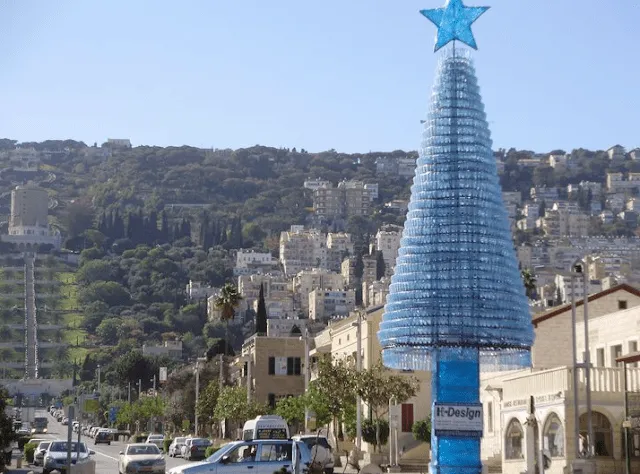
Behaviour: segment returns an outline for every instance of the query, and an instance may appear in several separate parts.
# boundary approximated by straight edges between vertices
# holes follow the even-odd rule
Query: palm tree
[[[226,326],[225,331],[225,354],[228,354],[229,344],[229,322],[235,318],[235,314],[236,308],[243,298],[239,293],[237,287],[227,282],[221,290],[218,296],[215,298],[214,303],[215,307],[221,311],[220,319],[225,322]]]
[[[536,291],[536,279],[534,273],[530,269],[526,269],[521,271],[521,275],[524,285],[527,297],[534,300]]]
[[[62,345],[64,346],[60,346],[55,349],[55,357],[57,361],[63,362],[67,363],[70,362],[70,355],[69,346],[67,345]]]

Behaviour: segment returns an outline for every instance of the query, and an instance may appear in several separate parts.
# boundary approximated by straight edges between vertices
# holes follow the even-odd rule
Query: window
[[[592,417],[594,440],[593,450],[596,456],[607,457],[613,457],[613,433],[611,424],[606,416],[601,413],[596,411],[592,411]],[[581,440],[586,440],[588,431],[587,432],[588,420],[586,412],[585,414],[581,415],[579,422]],[[587,451],[584,441],[581,444],[581,449],[583,452]]]
[[[261,462],[292,461],[292,445],[288,443],[280,443],[266,444],[262,444],[259,460]]]
[[[493,432],[493,403],[488,401],[487,406],[487,430],[489,433]]]
[[[414,423],[414,408],[413,404],[407,403],[401,404],[401,424],[402,432],[409,433],[407,432],[412,432],[412,428]]]
[[[621,367],[622,363],[621,362],[617,362],[616,359],[622,355],[622,345],[620,344],[611,347],[611,367]]]
[[[599,367],[604,367],[605,365],[605,355],[604,348],[600,348],[596,350],[596,366]]]
[[[275,373],[275,357],[269,357],[268,360],[268,374],[270,375],[274,375]]]
[[[523,448],[524,433],[520,422],[516,419],[512,419],[508,425],[505,436],[505,459],[512,460],[524,459]]]
[[[301,375],[301,358],[297,357],[288,357],[287,360],[287,370],[286,374],[289,375]]]
[[[255,462],[255,458],[257,450],[257,443],[249,443],[251,444],[242,445],[233,450],[227,455],[230,463]]]
[[[618,300],[618,309],[621,310],[625,310],[629,307],[628,306],[627,300]]]
[[[551,414],[547,419],[545,424],[543,437],[544,449],[548,450],[552,458],[557,457],[564,457],[564,428],[560,420],[557,415]]]

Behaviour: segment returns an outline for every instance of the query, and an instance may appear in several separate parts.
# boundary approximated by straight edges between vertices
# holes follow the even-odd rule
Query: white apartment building
[[[584,450],[584,443],[576,442],[574,434],[574,406],[571,306],[566,305],[533,318],[536,335],[533,351],[533,369],[497,374],[483,374],[481,382],[481,395],[485,416],[485,431],[482,443],[482,458],[488,466],[500,467],[503,474],[519,474],[530,468],[536,455],[535,446],[544,450],[551,460],[551,464],[544,472],[548,474],[563,474],[575,458],[576,446]],[[594,463],[599,474],[611,474],[622,472],[624,464],[622,426],[624,420],[623,401],[623,373],[615,361],[616,357],[637,351],[640,338],[637,329],[640,325],[640,290],[624,285],[589,296],[589,330],[590,352],[593,365],[591,379]],[[579,403],[579,434],[585,438],[587,432],[587,419],[585,397],[586,377],[581,368],[578,377]],[[581,301],[576,310],[577,353],[584,354],[583,306]],[[640,472],[640,432],[632,434],[631,473]],[[629,390],[640,392],[640,369],[631,367],[628,374]]]
[[[365,184],[360,181],[341,181],[335,188],[328,186],[321,186],[314,190],[313,198],[314,208],[314,212],[316,216],[323,219],[346,218],[353,216],[363,216],[369,214],[371,203],[371,191],[365,188]]]
[[[522,207],[522,214],[526,217],[536,219],[541,216],[540,215],[540,203],[526,202]]]
[[[614,212],[618,212],[622,211],[625,207],[626,203],[626,197],[624,193],[617,192],[610,194],[606,197],[606,206]]]
[[[309,319],[315,321],[325,321],[333,317],[340,316],[345,316],[355,309],[355,292],[352,290],[330,290],[314,289],[308,295],[309,305]]]
[[[382,252],[385,265],[385,276],[389,276],[393,275],[394,270],[402,236],[402,228],[395,226],[384,226],[376,233],[376,249]]]
[[[520,206],[522,202],[522,196],[520,192],[508,192],[506,191],[502,193],[503,201],[505,205],[513,204],[517,206]]]
[[[302,336],[304,334],[307,324],[307,319],[289,318],[284,319],[267,319],[267,337],[271,337],[275,338],[292,336],[292,333],[296,327]]]
[[[608,149],[607,152],[609,159],[614,160],[624,160],[626,151],[624,147],[620,145],[614,145],[614,146]]]
[[[629,154],[632,160],[636,161],[640,160],[640,148],[635,148],[637,149],[632,150]]]
[[[614,219],[614,215],[612,211],[608,210],[603,210],[599,215],[599,217],[603,224],[608,225],[613,223]]]
[[[294,302],[292,297],[288,296],[289,297],[270,298],[264,297],[265,305],[268,321],[271,320],[290,319],[298,317],[298,312],[294,308]],[[252,301],[251,308],[255,312],[257,313],[259,301],[257,299]]]
[[[186,292],[188,299],[192,301],[206,299],[213,295],[217,296],[219,289],[206,285],[201,282],[197,282],[190,280],[186,287]]]
[[[337,272],[341,271],[341,267],[342,261],[346,255],[353,255],[354,249],[353,243],[351,239],[351,235],[347,233],[327,233],[327,263],[326,268],[332,271]]]
[[[608,192],[614,192],[625,189],[624,182],[623,173],[617,172],[607,172],[606,175],[606,184]]]
[[[319,188],[324,187],[331,187],[331,182],[320,178],[315,178],[317,179],[308,179],[304,182],[303,187],[312,191],[314,191]]]
[[[274,317],[286,317],[289,313],[293,311],[293,293],[291,287],[291,280],[283,275],[279,274],[253,274],[251,275],[241,275],[238,279],[238,291],[244,297],[241,303],[245,309],[255,309],[259,298],[260,287],[263,287],[265,302],[269,301],[272,306]],[[271,313],[269,313],[269,307],[267,304],[267,313],[271,318]]]
[[[368,183],[364,185],[364,189],[369,193],[369,197],[370,201],[374,201],[378,199],[379,195],[379,184],[377,183]]]
[[[557,274],[554,282],[562,303],[570,302],[572,298],[572,278],[568,276]],[[583,279],[579,275],[573,279],[573,287],[576,300],[584,298],[585,287]]]
[[[149,345],[143,344],[142,352],[144,356],[157,357],[166,356],[175,359],[182,359],[183,350],[182,341],[166,341],[161,345]]]
[[[234,270],[234,275],[239,276],[237,275],[249,274],[261,271],[262,272],[268,272],[274,269],[278,265],[278,261],[268,252],[256,252],[252,250],[247,250],[241,249],[237,251],[236,258],[236,264]]]
[[[306,230],[291,226],[293,227],[290,231],[281,233],[279,258],[286,275],[292,276],[303,270],[314,268],[326,268],[327,260],[326,236],[316,230]]]
[[[559,196],[558,189],[554,187],[550,188],[542,187],[533,187],[530,191],[530,196],[533,201],[539,203],[543,202],[549,203],[557,201]]]
[[[573,236],[580,237],[587,236],[589,231],[589,218],[586,214],[570,210],[559,210],[554,203],[554,209],[549,209],[545,210],[545,216],[541,220],[541,225],[546,236],[553,237]]]
[[[363,267],[363,273],[361,283],[369,283],[375,281],[377,277],[377,259],[375,255],[365,255],[362,257]],[[357,259],[354,255],[343,260],[341,268],[341,274],[347,287],[353,287],[357,282],[355,275],[355,268]]]
[[[549,166],[553,168],[562,167],[566,167],[567,163],[567,155],[553,155],[553,154],[549,156]]]
[[[589,278],[592,280],[601,280],[606,277],[611,275],[618,276],[628,276],[631,272],[631,263],[627,258],[612,254],[602,254],[600,255],[592,255],[588,260],[588,266]]]
[[[345,289],[345,282],[343,276],[340,274],[321,269],[316,268],[299,272],[292,280],[292,289],[294,294],[295,300],[299,305],[303,311],[307,311],[309,307],[309,295],[314,289],[325,290],[341,290]]]
[[[363,282],[362,287],[363,299],[363,306],[366,308],[377,306],[384,306],[386,303],[386,299],[389,292],[390,279],[386,278],[384,278],[371,282]]]
[[[41,159],[40,154],[33,146],[28,148],[18,148],[1,152],[0,157],[10,160],[10,165],[15,171],[28,172],[38,172]]]

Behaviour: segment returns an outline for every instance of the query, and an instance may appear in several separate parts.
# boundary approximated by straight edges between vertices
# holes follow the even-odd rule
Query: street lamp
[[[309,387],[310,382],[309,363],[309,332],[307,327],[305,326],[304,330],[304,334],[301,338],[304,342],[304,393],[307,394]],[[309,411],[307,404],[305,404],[305,408],[304,417],[305,417],[304,424],[305,433],[309,432],[308,431]]]
[[[198,405],[199,399],[200,381],[199,377],[200,367],[200,362],[206,362],[207,358],[206,357],[196,358],[195,373],[195,385],[196,383],[195,392],[195,428],[194,433],[197,438],[198,435]]]
[[[101,366],[99,363],[97,366],[97,389],[99,396],[101,392]]]
[[[357,313],[357,321],[351,324],[357,329],[356,338],[357,342],[356,365],[356,369],[359,374],[362,370],[362,322],[363,316],[362,311],[358,310]],[[362,400],[359,394],[356,400],[356,449],[358,456],[361,451],[362,441]]]

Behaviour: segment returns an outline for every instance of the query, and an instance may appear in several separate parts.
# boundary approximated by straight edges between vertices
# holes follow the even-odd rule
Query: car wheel
[[[334,474],[334,468],[325,468],[324,472],[326,473],[324,474]]]
[[[110,446],[111,444],[111,442],[106,443]]]

